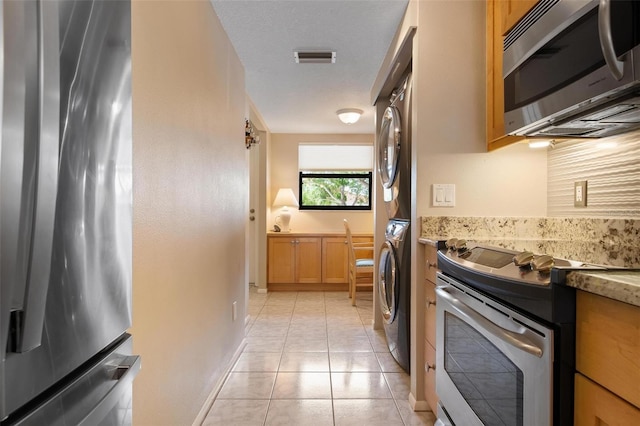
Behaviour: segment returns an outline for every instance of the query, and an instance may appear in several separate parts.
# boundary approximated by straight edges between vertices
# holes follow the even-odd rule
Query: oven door
[[[552,424],[553,386],[553,331],[524,317],[455,280],[438,273],[436,299],[437,314],[436,349],[436,390],[444,409],[454,424],[467,426],[476,425],[509,425],[536,426]]]

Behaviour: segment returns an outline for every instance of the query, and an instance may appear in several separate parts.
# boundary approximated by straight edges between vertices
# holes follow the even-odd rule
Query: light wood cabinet
[[[585,376],[632,404],[640,408],[640,307],[624,303],[583,291],[577,291],[576,337],[576,369]]]
[[[322,270],[323,282],[330,283],[344,283],[348,282],[348,247],[346,237],[326,237],[322,239],[322,249],[323,253],[322,262]]]
[[[574,425],[633,425],[640,424],[640,307],[635,306],[583,291],[578,290],[576,304],[576,359]]]
[[[428,404],[435,414],[437,410],[438,397],[436,393],[436,373],[435,368],[436,354],[435,347],[429,344],[429,342],[425,341],[425,366],[424,370],[425,378],[425,398]]]
[[[503,22],[503,7],[513,11],[511,20],[515,15],[516,8],[512,3],[530,3],[529,1],[515,0],[506,1],[496,0],[487,0],[486,34],[486,115],[487,149],[490,151],[527,139],[521,136],[505,135],[504,114],[504,87],[502,71],[503,65],[503,34],[502,30]]]
[[[268,283],[296,283],[303,284],[318,283],[322,282],[321,268],[322,256],[322,238],[294,236],[272,236],[268,238]]]
[[[435,387],[435,364],[436,332],[436,296],[435,292],[436,284],[437,258],[437,248],[432,245],[426,245],[425,250],[425,312],[424,316],[425,324],[425,340],[424,344],[425,352],[425,364],[424,368],[425,380],[425,394],[427,402],[434,413],[437,411],[437,405],[438,399]]]
[[[575,379],[575,393],[574,424],[577,426],[587,426],[602,425],[615,426],[640,425],[640,410],[608,390],[597,384],[580,374],[576,374]]]
[[[346,236],[341,235],[315,234],[269,234],[268,238],[267,271],[269,290],[317,290],[348,290],[348,248],[346,242]],[[373,242],[373,236],[361,235],[354,237],[354,241],[363,242]]]
[[[501,11],[501,15],[500,27],[501,35],[506,35],[527,13],[537,4],[539,0],[499,0]]]

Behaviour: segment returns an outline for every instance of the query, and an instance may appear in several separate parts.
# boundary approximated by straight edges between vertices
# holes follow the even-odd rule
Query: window
[[[373,146],[369,144],[300,144],[298,148],[299,182],[299,209],[304,210],[371,210],[372,167],[373,159]]]
[[[299,191],[300,209],[333,210],[371,210],[371,198],[372,172],[368,172],[326,172],[322,173],[300,172]]]

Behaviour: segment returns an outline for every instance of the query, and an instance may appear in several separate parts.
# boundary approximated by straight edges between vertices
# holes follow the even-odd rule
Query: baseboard
[[[192,426],[201,426],[206,418],[218,394],[225,382],[235,364],[242,353],[247,343],[245,337],[232,357],[232,360],[228,367],[225,371],[221,378],[220,378],[207,398],[203,406],[193,422]]]
[[[409,398],[408,398],[411,408],[415,411],[432,411],[426,400],[418,401],[414,397],[413,393],[409,393]]]
[[[267,294],[267,289],[265,288],[258,288],[257,291],[258,294]]]

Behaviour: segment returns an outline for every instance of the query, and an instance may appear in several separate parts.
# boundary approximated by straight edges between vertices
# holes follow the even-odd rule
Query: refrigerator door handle
[[[92,426],[103,423],[101,422],[117,403],[121,397],[124,390],[132,385],[133,380],[138,373],[141,367],[141,359],[139,355],[132,355],[124,358],[114,369],[112,378],[118,382],[104,396],[92,410],[82,420],[78,422],[78,426]]]
[[[25,280],[20,278],[26,268],[22,268],[19,248],[21,240],[29,231],[21,228],[22,212],[21,203],[13,200],[21,200],[24,159],[25,105],[26,79],[25,75],[26,59],[25,9],[23,2],[0,2],[0,48],[2,52],[0,74],[0,128],[1,134],[0,157],[0,190],[3,200],[11,200],[0,204],[0,297],[0,348],[6,348],[9,335],[10,311],[16,307],[16,283]]]
[[[37,123],[33,123],[37,128],[37,152],[36,156],[37,170],[36,174],[32,241],[29,266],[22,310],[17,323],[22,327],[16,331],[15,352],[25,352],[40,346],[42,337],[51,263],[57,191],[59,152],[60,80],[58,2],[42,0],[37,2],[38,32],[38,100]]]

